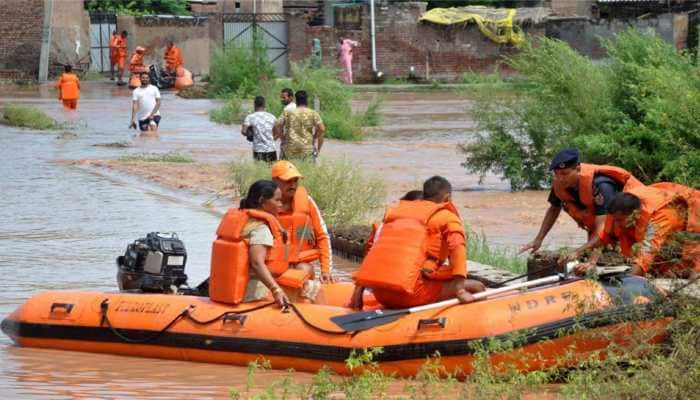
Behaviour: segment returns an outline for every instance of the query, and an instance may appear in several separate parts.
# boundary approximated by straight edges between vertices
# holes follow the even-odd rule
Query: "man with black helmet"
[[[544,239],[556,221],[562,209],[570,215],[587,234],[588,242],[567,256],[566,259],[575,259],[579,257],[589,243],[594,241],[604,228],[608,207],[617,193],[639,186],[644,185],[624,169],[612,166],[580,163],[579,158],[579,152],[575,149],[564,149],[554,156],[549,169],[553,172],[552,187],[548,200],[550,206],[546,213],[537,236],[533,240],[522,247],[520,253],[527,251],[536,252],[541,246]]]

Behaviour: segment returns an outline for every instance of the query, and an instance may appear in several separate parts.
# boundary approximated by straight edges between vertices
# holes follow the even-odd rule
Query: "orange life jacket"
[[[666,206],[675,201],[681,201],[688,205],[687,231],[700,233],[700,224],[698,220],[700,217],[700,191],[691,189],[682,185],[670,184],[663,186],[657,184],[653,186],[642,186],[631,189],[627,191],[640,199],[641,206],[638,219],[634,227],[628,228],[622,227],[617,225],[613,227],[613,234],[619,241],[622,252],[625,256],[631,256],[633,244],[643,242],[649,224],[654,213]]]
[[[593,183],[595,176],[599,174],[604,175],[616,181],[622,187],[624,192],[636,187],[644,185],[627,171],[621,168],[612,166],[580,163],[580,167],[578,187],[579,201],[586,207],[582,208],[578,208],[575,200],[568,191],[564,187],[555,184],[552,188],[556,196],[564,203],[563,208],[578,224],[582,228],[590,233],[595,231],[595,203],[594,198]]]
[[[78,77],[74,74],[70,73],[63,73],[56,83],[56,87],[58,88],[59,92],[59,99],[64,100],[74,100],[79,99],[80,95],[80,85]]]
[[[293,263],[308,262],[320,259],[320,249],[318,248],[310,214],[311,212],[311,206],[306,189],[298,186],[293,201],[291,214],[283,215],[279,215],[278,219],[280,223],[289,234],[288,242],[289,250],[289,262]]]
[[[112,61],[114,61],[118,58],[119,54],[118,48],[119,40],[119,35],[111,35],[109,44],[110,50],[110,57]]]
[[[231,208],[224,216],[217,230],[217,239],[213,242],[209,286],[210,297],[213,301],[236,304],[242,301],[249,278],[249,244],[247,239],[243,238],[242,231],[250,218],[254,218],[264,221],[271,230],[273,237],[273,247],[268,250],[265,262],[272,275],[276,277],[280,276],[288,269],[287,252],[281,226],[274,216],[264,211],[248,209],[242,210]]]
[[[447,246],[439,240],[434,240],[441,235],[441,231],[434,231],[429,227],[428,222],[438,211],[447,210],[458,215],[456,208],[450,203],[436,203],[425,200],[416,201],[400,201],[398,205],[389,208],[386,213],[380,236],[374,243],[353,277],[357,285],[372,288],[380,288],[402,293],[413,296],[416,283],[423,272],[430,274],[443,264],[449,254]]]
[[[129,71],[132,73],[138,73],[147,72],[147,68],[144,64],[144,55],[138,54],[139,53],[134,53],[131,58],[129,66]]]
[[[128,40],[120,35],[115,39],[116,54],[119,58],[120,57],[126,58],[127,54],[128,44]]]

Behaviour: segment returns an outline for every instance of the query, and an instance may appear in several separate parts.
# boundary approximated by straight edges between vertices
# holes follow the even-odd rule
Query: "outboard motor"
[[[160,89],[168,89],[174,87],[175,77],[169,74],[157,64],[154,64],[149,67],[149,76],[152,84],[156,86]]]
[[[155,293],[174,293],[178,291],[179,287],[187,284],[187,277],[185,270],[187,255],[184,244],[175,233],[168,233],[152,232],[147,234],[145,238],[141,238],[128,245],[124,255],[117,257],[118,274],[117,279],[120,291],[137,291]]]

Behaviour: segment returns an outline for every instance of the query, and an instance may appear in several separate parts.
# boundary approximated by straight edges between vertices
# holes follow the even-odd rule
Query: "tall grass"
[[[514,252],[503,249],[495,248],[489,245],[486,237],[483,233],[479,233],[467,227],[465,232],[467,236],[467,255],[469,260],[488,265],[501,269],[507,270],[517,274],[524,274],[527,270],[527,262],[525,258],[517,256]]]
[[[330,225],[349,224],[366,221],[370,213],[382,206],[386,195],[385,185],[381,178],[365,171],[348,161],[320,159],[317,163],[301,162],[294,161],[297,167],[304,176],[299,184],[306,188],[319,208],[326,223]],[[270,179],[270,165],[264,162],[242,161],[233,161],[229,168],[228,181],[241,196],[245,195],[247,190],[253,182],[262,179]]]
[[[245,114],[241,99],[234,95],[229,95],[224,101],[223,105],[217,108],[210,110],[209,113],[210,120],[216,123],[227,125],[239,124],[244,120]]]
[[[194,161],[189,155],[173,152],[159,154],[155,153],[129,155],[118,158],[119,161],[134,162],[155,162],[178,163],[193,163]]]
[[[44,113],[44,112],[34,107],[9,103],[6,103],[1,110],[2,116],[1,123],[6,125],[33,129],[40,130],[55,130],[64,128],[64,124],[58,122]]]

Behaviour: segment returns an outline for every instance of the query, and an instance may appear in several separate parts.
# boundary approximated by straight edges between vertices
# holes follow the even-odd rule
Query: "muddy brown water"
[[[208,121],[207,112],[216,104],[208,100],[183,100],[170,93],[163,93],[162,126],[158,138],[141,138],[128,129],[130,107],[129,90],[102,83],[86,82],[77,114],[66,114],[55,99],[55,93],[49,85],[0,93],[0,103],[11,102],[35,105],[57,119],[71,122],[70,134],[40,132],[0,126],[0,222],[0,318],[5,317],[29,297],[44,290],[115,290],[115,257],[124,251],[126,244],[152,231],[176,231],[187,245],[189,283],[196,284],[208,275],[209,251],[219,216],[200,205],[208,196],[176,191],[136,178],[104,170],[64,164],[63,160],[108,159],[130,154],[175,151],[191,154],[196,160],[215,163],[250,156],[250,148],[236,127],[217,126]],[[455,184],[455,201],[468,222],[485,233],[493,245],[513,248],[533,237],[545,208],[545,192],[507,193],[507,184],[494,176],[487,176],[480,186],[477,176],[467,174],[459,164],[464,160],[456,145],[468,139],[475,126],[463,112],[470,103],[460,93],[402,93],[385,95],[385,126],[360,143],[328,141],[323,153],[330,157],[346,157],[383,176],[390,190],[389,200],[419,185],[425,178],[437,174],[445,176]],[[0,392],[3,398],[30,399],[97,398],[227,398],[229,388],[245,386],[246,368],[16,347],[6,336],[0,334]],[[581,237],[569,220],[556,225],[550,244],[572,244]],[[338,274],[345,280],[355,264],[337,258]],[[279,372],[266,372],[260,381],[264,383],[281,376]],[[355,104],[360,108],[372,95],[364,93]],[[127,141],[129,147],[103,145]],[[294,379],[307,380],[309,374],[296,374]]]

